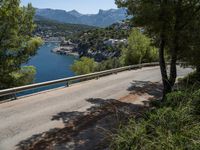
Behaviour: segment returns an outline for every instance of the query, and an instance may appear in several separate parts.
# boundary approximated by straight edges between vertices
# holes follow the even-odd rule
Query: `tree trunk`
[[[161,73],[163,85],[163,96],[162,100],[164,100],[166,96],[166,94],[170,93],[172,90],[168,77],[167,72],[165,60],[164,53],[165,52],[166,40],[165,33],[166,35],[166,24],[169,23],[165,19],[166,14],[167,14],[165,6],[166,6],[167,2],[167,0],[165,0],[161,2],[161,7],[160,5],[161,9],[160,18],[162,21],[162,26],[160,34],[160,38],[159,53],[159,60]]]
[[[169,78],[172,89],[173,88],[175,84],[177,76],[177,69],[176,65],[177,61],[177,57],[179,49],[179,38],[180,34],[179,36],[180,28],[180,18],[181,14],[180,13],[180,9],[182,2],[182,0],[179,0],[177,4],[176,13],[176,19],[174,28],[174,32],[171,51],[171,56],[170,71],[170,80]]]
[[[161,73],[163,85],[163,101],[167,93],[168,95],[169,91],[170,93],[172,89],[170,85],[169,78],[168,80],[166,65],[164,55],[165,44],[165,40],[163,35],[161,35],[160,38],[159,54],[159,60]]]
[[[176,65],[177,61],[177,54],[178,48],[177,46],[178,42],[177,44],[176,39],[173,44],[174,44],[174,49],[172,49],[171,59],[170,68],[170,80],[169,78],[171,88],[173,88],[175,84],[177,76],[177,69]]]

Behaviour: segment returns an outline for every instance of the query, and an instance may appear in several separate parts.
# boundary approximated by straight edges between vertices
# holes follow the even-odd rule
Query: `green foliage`
[[[93,59],[86,57],[82,57],[82,58],[74,63],[71,68],[74,72],[78,75],[86,74],[96,72],[103,71],[111,69],[118,68],[123,66],[123,64],[121,64],[118,58],[114,58],[103,61],[98,63],[93,60]]]
[[[200,58],[199,60],[200,54],[200,46],[199,42],[200,36],[200,12],[199,14],[196,18],[196,19],[192,21],[180,35],[181,39],[182,42],[180,46],[181,46],[180,58],[184,61],[187,61],[189,64],[195,66],[198,70],[200,74]]]
[[[146,54],[145,54],[143,62],[147,63],[148,62],[158,62],[159,61],[159,57],[158,50],[156,47],[150,45],[146,52]]]
[[[109,39],[119,39],[119,40],[123,39],[127,39],[129,35],[131,26],[132,25],[128,22],[126,23],[128,28],[127,29],[123,29],[117,25],[113,25],[109,27],[105,28],[101,28],[90,30],[85,32],[79,33],[68,38],[73,41],[73,42],[78,44],[79,53],[83,56],[88,56],[88,52],[90,51],[95,53],[96,52],[104,53],[105,52],[109,53],[112,52],[120,54],[120,52],[125,44],[119,44],[112,46],[104,44],[104,41],[106,41]],[[100,61],[105,60],[105,58],[100,58]]]
[[[36,38],[31,38],[27,43],[26,48],[25,46],[25,51],[31,55],[35,55],[36,54],[36,50],[39,46],[43,44],[43,40],[39,37],[34,37]]]
[[[20,70],[16,72],[11,73],[11,75],[14,79],[15,81],[14,86],[18,86],[25,85],[32,83],[34,81],[36,72],[36,68],[33,66],[24,66],[26,67],[22,67],[21,70]]]
[[[34,32],[37,33],[42,34],[40,35],[45,36],[51,34],[49,35],[56,37],[62,36],[63,37],[73,37],[74,34],[77,34],[84,31],[96,29],[98,27],[94,27],[85,25],[76,24],[62,23],[51,20],[46,19],[37,17],[35,22],[37,25],[37,27]]]
[[[191,88],[195,89],[196,88],[200,88],[200,73],[196,71],[189,74],[189,75],[181,79],[179,79],[179,84],[178,84],[181,88],[185,88],[185,89],[190,87]]]
[[[193,97],[192,106],[194,106],[194,108],[193,112],[196,116],[197,114],[197,118],[200,122],[200,90],[198,90],[194,92],[192,96]]]
[[[136,29],[133,29],[128,39],[128,47],[124,49],[124,51],[122,57],[124,60],[125,65],[129,65],[138,64],[142,63],[147,62],[157,61],[158,59],[158,53],[156,48],[151,46],[151,39],[146,36],[143,34],[142,34],[140,30]]]
[[[166,100],[161,104],[164,106],[170,107],[176,109],[178,106],[183,105],[187,105],[188,101],[190,101],[190,99],[189,92],[185,91],[178,91],[171,93],[167,95]]]
[[[118,58],[114,58],[110,59],[103,61],[99,63],[98,64],[96,68],[96,71],[101,71],[117,68],[124,66],[123,65]]]
[[[135,119],[131,119],[128,125],[124,126],[119,130],[118,134],[114,135],[113,141],[110,147],[115,150],[157,150],[164,149],[183,150],[187,149],[198,150],[200,147],[200,119],[199,115],[200,101],[200,91],[198,90],[189,93],[185,93],[185,91],[180,91],[167,95],[167,99],[165,103],[160,106],[157,110],[152,110],[147,113],[145,118],[137,120]]]
[[[80,60],[74,61],[76,62],[72,65],[71,69],[78,75],[81,75],[91,73],[95,71],[97,65],[95,61],[92,59],[86,57],[82,57]]]
[[[143,117],[130,119],[128,125],[123,125],[119,130],[117,134],[113,135],[113,140],[111,144],[111,149],[116,150],[158,150],[162,149],[167,150],[198,150],[200,147],[200,95],[200,91],[199,87],[189,87],[180,89],[167,95],[165,101],[159,101],[159,105],[152,105],[157,108],[147,111]],[[196,72],[188,76],[190,78],[196,78]],[[184,84],[184,82],[180,84]]]
[[[155,40],[155,46],[159,47],[159,56],[161,72],[163,84],[163,96],[172,91],[174,85],[176,80],[177,74],[176,62],[180,59],[186,60],[190,62],[190,64],[195,65],[200,72],[200,63],[199,59],[200,51],[199,52],[200,47],[199,43],[200,23],[199,19],[200,13],[200,0],[159,0],[161,1],[155,0],[115,0],[119,7],[124,7],[128,8],[128,13],[134,16],[132,20],[135,27],[142,27],[146,33]],[[170,72],[168,76],[166,69],[165,58],[166,51],[169,55],[171,60],[170,63]]]
[[[41,39],[37,38],[32,38],[32,31],[34,30],[35,26],[33,19],[35,10],[34,9],[30,4],[26,7],[20,7],[20,0],[14,0],[10,1],[6,0],[2,0],[0,3],[0,61],[0,89],[2,89],[12,87],[16,85],[15,76],[13,76],[13,74],[20,71],[21,69],[21,64],[22,64],[26,63],[29,59],[31,55],[32,57],[36,52],[36,50],[41,43]]]

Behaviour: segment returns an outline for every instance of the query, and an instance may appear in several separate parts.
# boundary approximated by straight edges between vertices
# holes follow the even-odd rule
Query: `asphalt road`
[[[55,128],[61,128],[65,126],[61,121],[53,121],[51,120],[53,116],[61,112],[81,111],[82,112],[93,105],[85,100],[91,98],[114,99],[118,99],[129,94],[128,87],[131,87],[131,82],[136,81],[142,81],[161,82],[161,78],[160,74],[159,67],[149,67],[143,69],[128,71],[104,77],[97,80],[92,80],[85,82],[76,84],[70,87],[66,88],[61,88],[41,93],[26,97],[22,97],[15,101],[0,104],[0,150],[11,150],[15,149],[17,144],[21,141],[25,140],[33,135],[41,133],[49,130]],[[178,75],[183,76],[187,74],[193,70],[189,68],[182,69],[178,67]]]

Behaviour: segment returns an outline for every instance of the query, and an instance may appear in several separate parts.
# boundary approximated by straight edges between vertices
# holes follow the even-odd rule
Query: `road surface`
[[[21,141],[25,140],[30,137],[37,134],[47,131],[54,128],[61,128],[65,125],[60,121],[52,121],[52,116],[53,116],[61,112],[84,111],[93,105],[85,100],[91,98],[114,99],[118,99],[129,94],[128,87],[131,87],[131,82],[136,81],[142,81],[161,82],[161,78],[160,74],[159,67],[149,67],[143,69],[128,71],[104,77],[97,80],[92,80],[85,82],[76,84],[70,87],[66,88],[61,88],[37,94],[30,96],[19,98],[18,100],[1,104],[0,105],[0,150],[11,150],[15,149],[17,144]],[[182,69],[178,67],[178,75],[183,76],[187,74],[193,70],[188,68]]]

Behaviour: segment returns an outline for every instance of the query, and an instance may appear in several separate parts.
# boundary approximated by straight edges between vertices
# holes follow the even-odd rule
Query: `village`
[[[79,56],[78,49],[78,44],[73,43],[71,40],[65,40],[62,38],[54,37],[52,37],[44,40],[47,42],[56,42],[62,40],[60,43],[59,47],[57,47],[53,49],[52,48],[52,52],[62,55],[70,55]],[[116,39],[109,39],[102,42],[107,46],[111,46],[113,47],[119,44],[126,44],[128,43],[127,39],[120,39],[122,40]],[[88,53],[91,55],[93,55],[97,53],[98,52],[94,52],[90,50],[88,50]],[[110,55],[112,55],[111,53]]]

